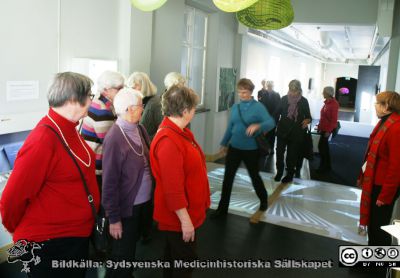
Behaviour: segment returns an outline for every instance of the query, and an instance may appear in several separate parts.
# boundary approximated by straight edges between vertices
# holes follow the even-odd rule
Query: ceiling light
[[[239,21],[246,26],[251,28],[265,30],[275,30],[284,28],[291,24],[294,18],[294,12],[290,2],[290,0],[260,0],[248,8],[243,10],[236,13],[236,16]]]
[[[139,10],[147,12],[155,10],[159,8],[166,3],[167,0],[131,0],[131,4]]]
[[[225,12],[237,12],[246,8],[247,8],[257,2],[259,0],[213,0],[213,1],[216,7]]]

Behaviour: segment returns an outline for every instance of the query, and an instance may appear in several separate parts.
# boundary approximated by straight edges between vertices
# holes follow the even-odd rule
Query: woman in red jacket
[[[171,262],[171,269],[165,269],[164,277],[191,277],[192,269],[174,269],[173,260],[193,260],[197,258],[196,249],[196,240],[195,231],[204,221],[206,217],[206,212],[210,204],[210,194],[204,154],[187,126],[194,116],[196,106],[198,102],[198,97],[191,89],[181,86],[172,86],[162,97],[162,109],[165,117],[160,126],[151,144],[150,159],[153,174],[156,180],[156,186],[154,200],[154,218],[158,223],[158,227],[166,237],[165,260]]]
[[[321,158],[319,167],[317,171],[320,172],[331,171],[331,164],[329,146],[328,140],[333,130],[337,127],[339,105],[334,96],[334,92],[335,92],[333,87],[325,87],[323,90],[323,97],[325,98],[324,105],[321,110],[320,116],[320,120],[318,126],[318,130],[320,137],[318,148]]]
[[[390,224],[390,220],[392,215],[394,204],[399,195],[400,177],[400,146],[399,142],[400,134],[400,94],[390,91],[379,93],[376,97],[375,107],[377,116],[380,120],[370,136],[368,147],[366,152],[365,161],[358,182],[362,189],[362,193],[360,207],[360,227],[362,231],[368,225],[368,245],[391,245],[391,236],[379,227]]]
[[[48,100],[50,107],[47,115],[40,120],[36,127],[32,130],[18,154],[12,173],[2,194],[0,205],[2,221],[7,230],[13,235],[13,239],[18,245],[34,246],[33,254],[39,259],[31,263],[26,271],[30,271],[30,277],[85,277],[85,268],[59,268],[53,266],[62,260],[74,260],[78,262],[87,259],[89,239],[94,223],[94,219],[85,189],[78,169],[71,158],[73,156],[82,172],[97,209],[99,204],[99,192],[95,175],[95,157],[94,153],[77,132],[76,127],[80,119],[86,116],[91,102],[91,91],[92,81],[87,77],[78,73],[64,72],[56,75],[48,93]],[[71,151],[71,156],[67,152],[66,147]],[[26,240],[31,243],[26,245]]]

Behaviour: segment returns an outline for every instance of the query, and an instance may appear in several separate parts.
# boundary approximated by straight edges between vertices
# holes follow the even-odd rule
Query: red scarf
[[[396,113],[392,113],[382,126],[380,120],[371,134],[369,139],[368,146],[364,160],[366,161],[366,165],[364,173],[361,173],[360,178],[362,191],[360,207],[360,226],[366,226],[369,224],[371,195],[373,184],[374,186],[375,165],[378,153],[378,149],[380,145],[381,141],[385,134],[392,124],[396,122],[400,121],[400,115]]]

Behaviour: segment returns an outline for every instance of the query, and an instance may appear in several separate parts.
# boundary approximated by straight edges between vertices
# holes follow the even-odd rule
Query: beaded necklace
[[[47,114],[47,116],[57,128],[60,133],[63,140],[66,145],[74,156],[83,164],[87,167],[90,167],[91,163],[91,157],[89,152],[82,141],[82,140],[77,131],[78,130],[75,130],[79,139],[89,158],[89,162],[87,163],[83,161],[80,157],[76,155],[74,151],[71,149],[62,132],[60,128],[55,121],[51,118],[49,114]]]

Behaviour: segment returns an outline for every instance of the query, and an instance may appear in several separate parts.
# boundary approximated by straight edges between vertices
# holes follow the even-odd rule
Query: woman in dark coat
[[[277,147],[276,151],[277,155],[276,161],[277,173],[275,177],[275,181],[280,181],[283,175],[284,169],[284,156],[286,150],[286,175],[282,180],[283,183],[287,183],[292,181],[295,174],[299,178],[303,159],[302,149],[307,127],[312,122],[309,105],[307,99],[302,96],[302,90],[300,81],[296,80],[292,80],[289,84],[289,89],[288,94],[281,99],[279,113],[280,119],[277,125]]]

